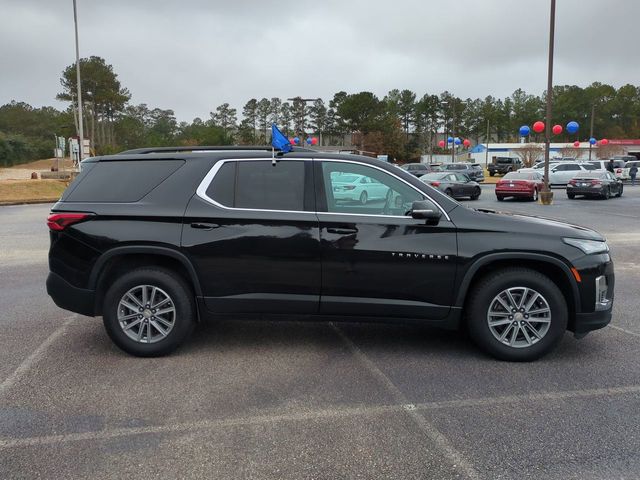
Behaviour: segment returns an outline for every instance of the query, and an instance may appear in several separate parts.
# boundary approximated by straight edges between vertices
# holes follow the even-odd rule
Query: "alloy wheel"
[[[131,339],[140,343],[154,343],[166,338],[175,325],[176,317],[176,308],[173,300],[165,291],[158,287],[151,285],[138,285],[127,291],[122,297],[118,305],[118,323],[125,334]]]
[[[532,346],[542,340],[549,330],[551,322],[551,310],[548,302],[539,292],[527,287],[512,287],[500,292],[490,303],[487,315],[487,322],[492,335],[503,344],[515,348],[524,348]]]

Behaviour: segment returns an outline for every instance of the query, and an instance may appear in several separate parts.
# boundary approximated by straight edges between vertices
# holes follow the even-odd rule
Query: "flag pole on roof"
[[[275,124],[272,124],[272,163],[275,167],[276,163],[275,152],[276,149],[283,153],[289,152],[292,150],[291,145],[287,137],[282,134]]]

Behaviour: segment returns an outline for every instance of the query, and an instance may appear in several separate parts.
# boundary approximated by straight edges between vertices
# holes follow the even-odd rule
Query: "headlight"
[[[575,247],[580,249],[586,254],[604,253],[609,251],[609,247],[605,241],[601,241],[581,239],[569,238],[564,238],[563,241],[567,244]]]

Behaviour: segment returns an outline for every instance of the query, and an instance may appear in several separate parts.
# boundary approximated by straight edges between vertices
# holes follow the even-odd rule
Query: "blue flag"
[[[276,126],[275,124],[272,124],[272,146],[277,149],[285,153],[292,151],[291,145],[287,137],[282,134]]]

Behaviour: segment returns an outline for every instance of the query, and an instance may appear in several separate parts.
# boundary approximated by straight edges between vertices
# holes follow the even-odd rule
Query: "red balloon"
[[[314,145],[316,145],[318,143],[318,139],[315,137],[314,136],[311,140],[311,144]]]
[[[294,145],[295,143],[294,139],[293,138],[289,138],[289,140],[290,144]]]
[[[465,147],[469,147],[471,144],[471,142],[467,139],[466,138],[463,142],[463,144]]]
[[[608,139],[605,138],[600,140],[600,144],[604,146],[608,145],[609,143]]]
[[[557,125],[557,124],[552,127],[552,131],[554,135],[558,135],[562,133],[563,129],[561,125]]]
[[[444,148],[445,144],[445,141],[444,140],[440,140],[438,143],[438,145],[440,148]]]
[[[573,144],[573,146],[577,148],[580,147],[580,143],[579,141],[575,141]]]
[[[540,121],[536,121],[533,125],[533,128],[534,132],[539,133],[543,132],[545,130],[545,126],[544,122]]]

